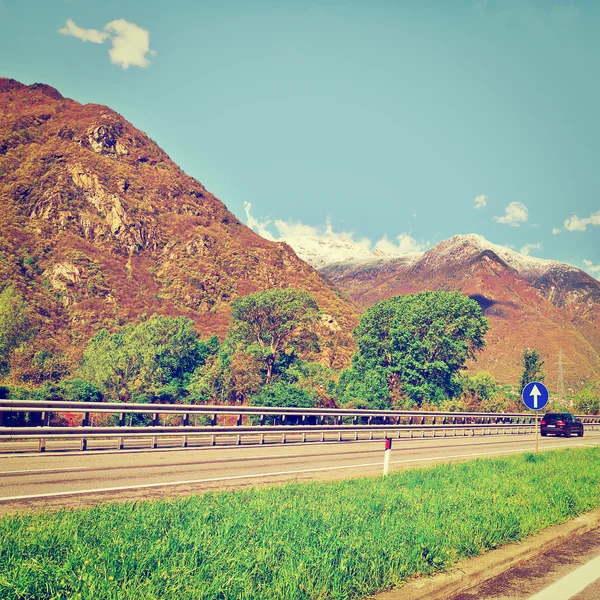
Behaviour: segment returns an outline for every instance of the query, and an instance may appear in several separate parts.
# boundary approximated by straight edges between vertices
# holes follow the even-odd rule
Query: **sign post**
[[[536,435],[536,440],[535,444],[536,448],[536,453],[538,452],[539,428],[538,420],[539,416],[539,411],[543,409],[548,404],[549,398],[549,393],[547,388],[540,382],[529,382],[524,388],[522,392],[522,399],[527,408],[535,411],[536,419],[535,431]]]

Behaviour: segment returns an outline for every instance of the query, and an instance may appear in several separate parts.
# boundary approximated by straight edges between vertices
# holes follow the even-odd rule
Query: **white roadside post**
[[[392,439],[386,437],[385,442],[384,462],[383,469],[383,476],[387,475],[389,471],[390,457],[391,455]]]

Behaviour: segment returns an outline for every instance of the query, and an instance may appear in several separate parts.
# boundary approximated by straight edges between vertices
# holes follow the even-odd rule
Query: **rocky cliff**
[[[74,365],[90,336],[102,326],[111,329],[142,314],[184,315],[193,319],[203,336],[214,332],[223,337],[229,323],[229,304],[240,296],[271,287],[294,286],[311,292],[327,315],[323,321],[329,339],[327,362],[339,366],[346,363],[351,352],[351,330],[357,319],[357,309],[338,295],[316,271],[299,259],[289,245],[267,241],[250,230],[196,180],[184,174],[159,146],[114,111],[100,105],[83,105],[63,97],[56,89],[40,84],[26,86],[13,80],[0,79],[0,289],[12,283],[32,306],[38,331],[35,343],[22,355],[24,373],[33,353],[62,354]]]

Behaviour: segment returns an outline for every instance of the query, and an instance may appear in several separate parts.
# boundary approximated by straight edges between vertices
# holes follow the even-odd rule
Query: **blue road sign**
[[[546,406],[549,400],[549,393],[547,388],[540,382],[530,382],[524,387],[522,394],[522,398],[525,405],[532,410],[541,410]]]

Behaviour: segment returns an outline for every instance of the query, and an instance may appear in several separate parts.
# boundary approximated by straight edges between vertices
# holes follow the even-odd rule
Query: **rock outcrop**
[[[337,353],[327,361],[338,366],[347,363],[352,350],[351,330],[357,321],[357,309],[351,302],[344,300],[322,276],[298,258],[288,245],[267,241],[250,230],[196,180],[186,175],[154,142],[111,109],[97,105],[82,105],[41,84],[26,86],[9,78],[0,81],[0,289],[9,283],[17,287],[34,310],[39,332],[32,353],[50,345],[76,362],[91,335],[100,328],[112,328],[146,314],[184,315],[193,319],[202,335],[224,335],[229,323],[229,306],[237,297],[266,288],[292,286],[310,291],[339,327]]]

